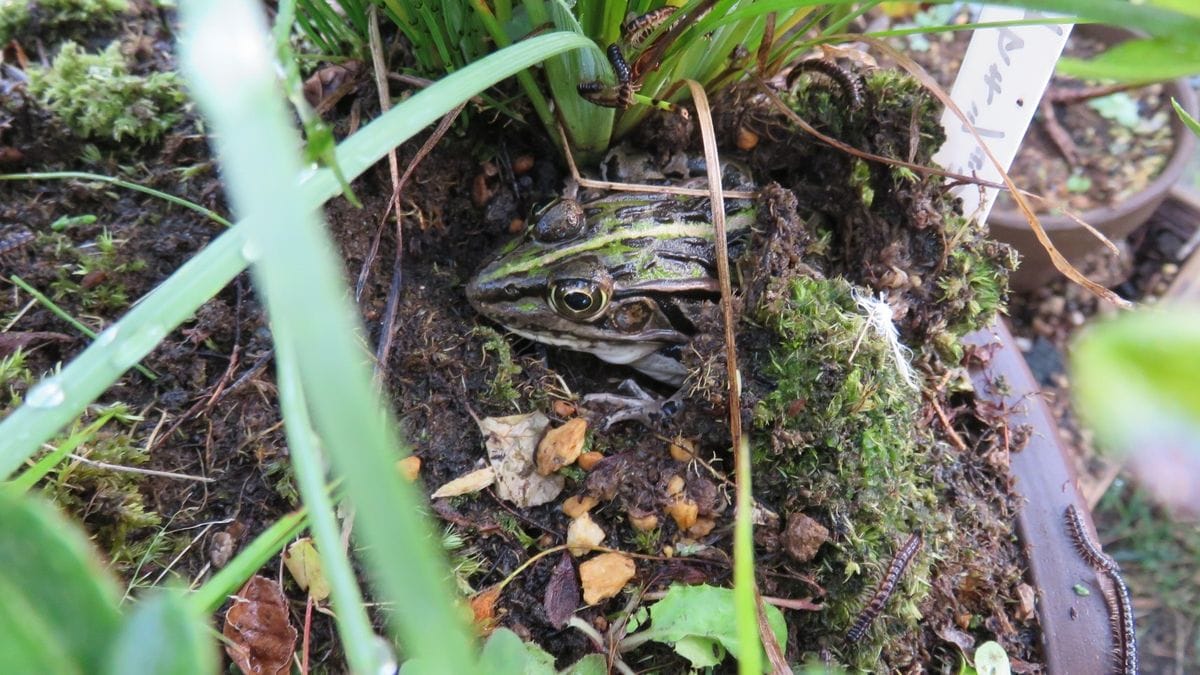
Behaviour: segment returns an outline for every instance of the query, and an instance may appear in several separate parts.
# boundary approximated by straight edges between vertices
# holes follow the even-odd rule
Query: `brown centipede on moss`
[[[864,84],[860,76],[825,59],[815,58],[798,62],[788,76],[786,86],[791,90],[800,74],[807,72],[820,74],[837,85],[843,95],[850,103],[853,109],[861,108],[864,103]]]
[[[866,631],[881,612],[890,598],[909,564],[922,545],[922,536],[918,533],[913,533],[893,557],[888,569],[868,603],[845,636],[846,643],[856,643],[864,636]]]
[[[1078,509],[1072,504],[1067,507],[1064,515],[1069,536],[1082,559],[1098,572],[1103,573],[1111,584],[1112,588],[1102,588],[1103,594],[1108,609],[1117,671],[1125,675],[1136,675],[1138,668],[1135,621],[1129,590],[1120,573],[1119,565],[1112,557],[1104,553],[1098,543],[1091,538]]]

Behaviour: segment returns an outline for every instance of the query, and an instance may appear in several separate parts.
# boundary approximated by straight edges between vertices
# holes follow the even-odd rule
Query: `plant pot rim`
[[[1183,123],[1172,108],[1167,111],[1171,115],[1170,124],[1176,140],[1170,159],[1159,174],[1142,189],[1113,205],[1096,207],[1080,213],[1079,218],[1085,222],[1091,224],[1123,219],[1143,208],[1165,194],[1179,179],[1188,166],[1195,151],[1197,138]],[[1195,117],[1200,115],[1200,99],[1185,77],[1161,82],[1165,90],[1164,95],[1172,95],[1187,113]],[[1028,221],[1020,210],[996,207],[990,215],[988,223],[1007,227],[1028,227]],[[1062,214],[1038,214],[1038,219],[1045,230],[1050,231],[1081,228],[1077,221]],[[1137,33],[1127,29],[1108,26],[1084,25],[1077,29],[1100,28],[1125,34],[1130,38],[1140,37]]]

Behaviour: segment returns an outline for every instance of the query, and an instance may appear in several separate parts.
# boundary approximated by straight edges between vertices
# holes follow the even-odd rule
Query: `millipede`
[[[617,43],[609,44],[606,54],[614,69],[619,84],[623,85],[627,84],[631,81],[632,76],[630,67],[626,61],[620,47]]]
[[[1135,620],[1129,590],[1120,573],[1119,565],[1112,557],[1104,553],[1098,543],[1092,540],[1077,508],[1071,503],[1065,511],[1066,526],[1071,539],[1081,558],[1099,572],[1103,573],[1112,585],[1112,590],[1104,588],[1102,594],[1108,607],[1117,671],[1125,675],[1136,675],[1138,667]]]
[[[622,26],[623,39],[631,47],[637,47],[671,16],[675,11],[676,7],[666,6],[628,20]]]
[[[893,557],[886,573],[865,608],[859,615],[845,637],[846,643],[855,643],[860,640],[883,609],[890,598],[909,564],[922,545],[922,536],[918,533],[913,533]]]
[[[849,100],[853,108],[862,108],[864,99],[864,86],[860,77],[830,61],[818,58],[805,60],[797,63],[787,78],[787,88],[791,90],[799,75],[805,72],[815,72],[824,76],[838,85],[844,97]]]

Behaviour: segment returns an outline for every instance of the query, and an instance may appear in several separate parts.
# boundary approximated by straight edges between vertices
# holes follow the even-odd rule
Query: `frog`
[[[629,367],[659,383],[681,389],[690,376],[681,358],[683,349],[697,334],[695,311],[705,303],[716,303],[721,295],[716,272],[716,240],[708,197],[663,193],[618,192],[584,200],[563,197],[546,209],[527,231],[492,254],[466,286],[467,299],[479,313],[522,337],[552,346],[590,353],[606,362]],[[727,241],[733,256],[744,248],[758,213],[753,199],[725,199]],[[747,172],[738,166],[725,166],[723,182],[729,189],[753,188]],[[621,388],[640,400],[648,398],[633,380],[626,380]],[[692,179],[684,187],[705,187],[704,179]]]

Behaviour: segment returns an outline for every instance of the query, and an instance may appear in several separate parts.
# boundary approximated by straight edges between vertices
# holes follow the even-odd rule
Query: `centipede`
[[[623,38],[630,47],[636,48],[650,36],[657,28],[665,23],[675,12],[676,7],[666,6],[628,20],[623,24],[622,29]]]
[[[791,89],[799,75],[805,72],[814,72],[822,75],[836,84],[843,95],[855,109],[862,108],[864,100],[864,87],[861,77],[842,67],[830,61],[820,58],[803,60],[796,64],[787,79],[787,89]]]
[[[1102,551],[1098,543],[1091,538],[1077,508],[1071,503],[1065,511],[1066,526],[1072,542],[1082,559],[1100,573],[1104,574],[1111,584],[1112,589],[1104,588],[1102,593],[1108,609],[1114,647],[1114,658],[1116,670],[1124,675],[1136,675],[1138,668],[1135,619],[1130,594],[1116,561]]]
[[[846,642],[852,644],[860,641],[874,621],[879,615],[894,592],[907,567],[922,545],[922,536],[918,533],[913,533],[895,554],[884,576],[864,609],[859,615],[845,637]]]

